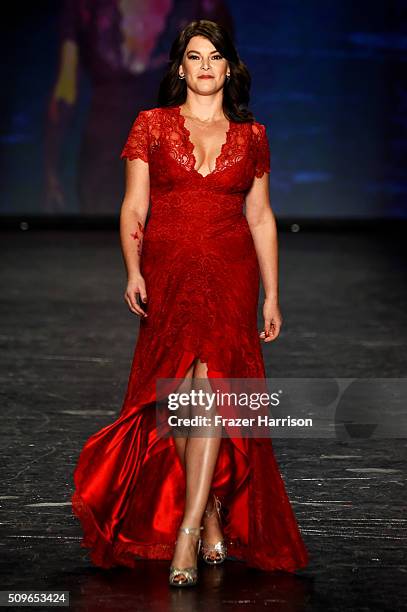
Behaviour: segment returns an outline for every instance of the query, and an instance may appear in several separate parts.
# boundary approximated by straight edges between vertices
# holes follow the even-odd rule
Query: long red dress
[[[257,326],[259,267],[252,237],[243,209],[245,196],[255,177],[270,172],[270,152],[265,126],[257,122],[241,123],[231,121],[214,170],[205,176],[195,169],[194,147],[179,106],[141,110],[133,124],[120,158],[139,158],[149,163],[151,212],[144,232],[140,268],[146,283],[148,318],[142,318],[124,401],[118,419],[91,436],[84,445],[74,472],[73,512],[80,520],[85,535],[80,545],[89,549],[92,563],[107,568],[116,565],[136,566],[138,558],[171,560],[184,507],[185,487],[184,471],[177,454],[173,436],[158,436],[155,407],[157,378],[182,378],[197,357],[208,364],[208,377],[264,379],[266,375]],[[259,569],[293,571],[307,565],[307,554],[276,463],[270,438],[222,437],[212,487],[222,501],[225,511],[223,532],[228,546],[228,555]]]

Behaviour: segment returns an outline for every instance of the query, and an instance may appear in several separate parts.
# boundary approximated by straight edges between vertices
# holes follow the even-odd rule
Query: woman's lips
[[[211,79],[215,77],[208,75],[202,75],[197,78],[204,79]]]

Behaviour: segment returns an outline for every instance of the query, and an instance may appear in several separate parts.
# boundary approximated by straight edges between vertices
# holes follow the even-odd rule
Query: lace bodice
[[[120,157],[131,159],[139,158],[147,163],[152,162],[150,174],[153,178],[163,160],[158,159],[165,151],[178,166],[180,171],[185,170],[191,176],[197,179],[211,179],[228,169],[235,169],[250,181],[254,176],[261,178],[265,172],[270,173],[270,150],[265,126],[259,122],[247,123],[239,123],[230,121],[226,135],[226,139],[216,160],[214,170],[206,175],[202,174],[195,169],[196,161],[194,154],[194,145],[190,138],[190,132],[185,126],[185,118],[180,111],[180,106],[164,108],[154,108],[149,110],[141,111],[135,119]]]
[[[196,161],[189,131],[185,126],[185,118],[180,111],[180,106],[141,111],[135,119],[121,154],[121,158],[140,159],[149,164],[151,212],[143,243],[155,240],[194,242],[198,236],[221,235],[240,225],[240,232],[248,233],[243,210],[245,196],[252,184],[255,176],[259,178],[270,171],[270,155],[265,126],[256,122],[252,123],[229,122],[226,138],[210,173],[205,175],[196,170]]]

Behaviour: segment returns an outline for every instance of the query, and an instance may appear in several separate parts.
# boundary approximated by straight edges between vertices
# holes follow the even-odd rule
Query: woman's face
[[[185,76],[187,86],[197,93],[204,95],[212,94],[221,89],[224,85],[227,76],[230,72],[227,60],[220,54],[209,40],[202,36],[194,36],[190,40],[185,51],[182,63],[179,68],[179,74]]]

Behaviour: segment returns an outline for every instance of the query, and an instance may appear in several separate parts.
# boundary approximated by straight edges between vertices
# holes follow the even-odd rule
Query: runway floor
[[[171,589],[168,585],[168,562],[141,561],[138,570],[123,568],[103,570],[92,566],[85,550],[80,548],[81,528],[71,511],[72,474],[81,446],[91,434],[115,419],[122,402],[139,324],[124,302],[125,276],[117,231],[31,231],[1,233],[2,285],[0,329],[1,355],[1,539],[0,572],[2,590],[68,590],[73,611],[171,610],[227,610],[320,611],[397,611],[405,608],[407,575],[406,439],[372,437],[275,439],[273,446],[311,558],[310,566],[296,575],[247,570],[242,563],[230,560],[220,567],[200,567],[200,584],[193,589]],[[406,378],[406,249],[399,234],[306,231],[280,234],[280,302],[285,323],[278,341],[263,346],[268,377],[351,378]]]

